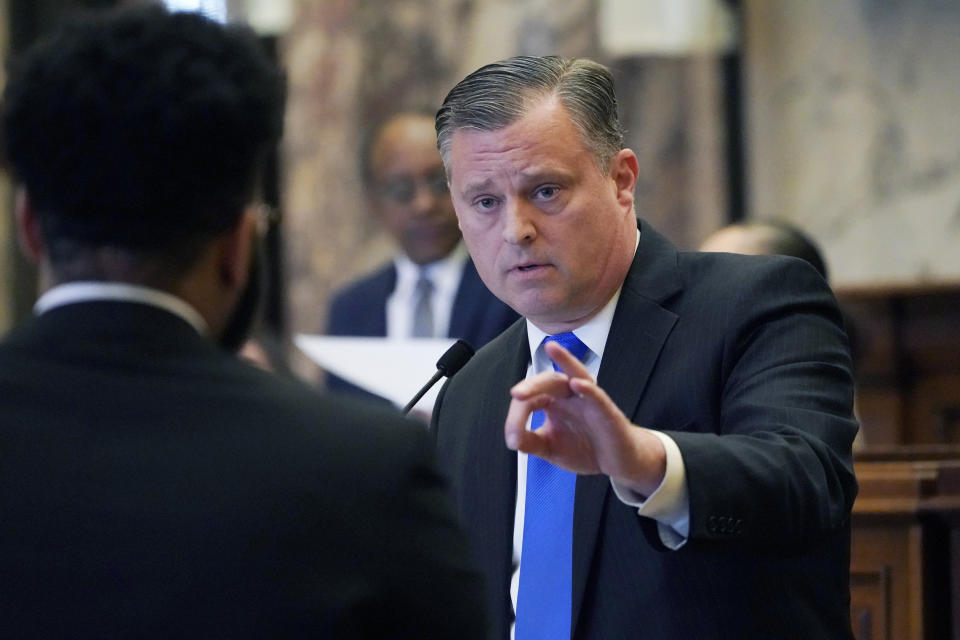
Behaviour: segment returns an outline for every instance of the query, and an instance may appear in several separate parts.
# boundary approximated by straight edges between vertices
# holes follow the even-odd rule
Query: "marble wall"
[[[597,2],[582,0],[561,3],[551,0],[394,0],[388,4],[375,0],[297,0],[293,28],[282,40],[282,57],[289,71],[290,91],[284,158],[284,201],[288,316],[291,333],[322,331],[330,292],[388,257],[393,247],[365,210],[357,173],[357,144],[369,123],[407,105],[437,108],[448,89],[459,79],[484,63],[519,54],[554,54],[592,57],[610,65],[617,76],[622,118],[628,129],[628,144],[639,154],[642,174],[637,198],[638,211],[682,245],[693,246],[726,216],[722,158],[723,135],[719,105],[722,98],[715,59],[606,59],[597,31]]]
[[[750,0],[745,3],[751,216],[777,216],[796,221],[822,243],[837,286],[853,286],[954,281],[960,280],[960,72],[960,4],[953,0],[804,0]]]
[[[723,80],[715,57],[609,59],[598,31],[597,0],[392,0],[294,0],[295,21],[281,41],[281,56],[290,78],[288,121],[283,153],[284,250],[288,328],[292,333],[322,331],[330,291],[388,257],[392,245],[365,210],[356,170],[356,144],[370,121],[404,106],[436,106],[453,83],[478,65],[517,53],[587,55],[609,64],[616,74],[628,144],[638,152],[642,170],[637,192],[638,211],[682,246],[691,247],[727,218]],[[748,216],[789,218],[809,230],[824,248],[838,286],[960,281],[960,77],[955,68],[960,52],[960,4],[952,0],[808,0],[743,0]],[[15,243],[9,217],[10,187],[0,179],[0,302],[0,330],[16,321]],[[7,17],[7,0],[0,0],[0,15]]]
[[[640,156],[641,174],[637,192],[638,211],[683,247],[691,247],[728,217],[723,78],[716,57],[606,57],[597,19],[599,0],[392,0],[294,0],[293,28],[280,39],[281,56],[290,80],[287,132],[283,152],[284,257],[288,328],[292,333],[322,331],[330,292],[388,257],[393,247],[366,211],[356,171],[357,142],[371,121],[405,106],[437,106],[451,84],[482,63],[519,53],[592,56],[610,65],[616,75],[629,144]],[[954,66],[960,54],[960,4],[952,0],[808,0],[743,0],[748,217],[785,217],[808,229],[823,246],[838,286],[960,281],[960,76]],[[0,330],[12,322],[15,243],[8,213],[0,218]],[[9,187],[0,181],[0,205],[9,206]]]

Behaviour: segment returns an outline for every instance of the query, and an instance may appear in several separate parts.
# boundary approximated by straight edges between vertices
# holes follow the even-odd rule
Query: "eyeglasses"
[[[376,186],[375,190],[378,195],[398,205],[407,205],[414,201],[420,188],[424,187],[434,196],[444,196],[449,194],[446,177],[443,172],[415,178],[406,176],[388,180]]]

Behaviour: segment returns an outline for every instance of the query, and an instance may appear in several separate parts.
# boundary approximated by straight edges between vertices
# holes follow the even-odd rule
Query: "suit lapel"
[[[471,416],[470,435],[461,454],[463,469],[464,487],[460,495],[469,497],[469,502],[461,505],[461,512],[466,515],[467,525],[483,543],[477,546],[483,555],[479,560],[490,576],[488,587],[496,610],[492,612],[495,628],[506,631],[512,616],[509,588],[512,571],[513,539],[517,476],[517,454],[505,446],[503,435],[503,427],[510,401],[509,388],[525,376],[529,358],[525,323],[518,322],[496,341],[487,347],[500,364],[491,368],[485,377],[477,381],[476,395],[479,406],[475,421]]]
[[[635,420],[641,397],[651,375],[660,352],[677,319],[675,314],[661,306],[661,302],[680,290],[681,286],[676,266],[676,250],[668,241],[647,226],[642,232],[640,245],[624,283],[611,326],[598,375],[598,384],[631,420]],[[578,476],[575,495],[574,528],[572,629],[576,630],[604,508],[610,493],[610,481],[606,475]]]

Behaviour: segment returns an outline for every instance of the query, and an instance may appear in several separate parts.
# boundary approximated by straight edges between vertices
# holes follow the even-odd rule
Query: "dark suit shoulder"
[[[137,322],[106,336],[70,315],[54,327],[75,326],[70,338],[31,324],[0,345],[0,389],[3,393],[0,446],[17,459],[0,470],[0,495],[6,513],[18,523],[0,535],[0,544],[8,553],[6,589],[0,587],[0,610],[15,629],[44,629],[52,606],[77,635],[113,635],[109,631],[122,628],[157,637],[229,635],[235,637],[311,635],[340,638],[377,637],[461,637],[462,626],[482,638],[481,590],[427,434],[420,424],[354,400],[319,393],[300,382],[271,375],[241,361],[171,320],[162,336]],[[105,323],[119,314],[97,313]]]
[[[230,402],[237,424],[255,430],[271,425],[267,432],[274,439],[289,438],[295,456],[297,448],[312,455],[322,451],[332,465],[358,478],[358,484],[376,485],[390,474],[405,473],[411,464],[419,465],[429,461],[428,439],[421,424],[405,418],[394,410],[344,395],[319,392],[300,380],[274,375],[224,354],[225,362],[221,363],[222,385],[234,390]],[[377,490],[393,490],[390,486]],[[205,385],[216,384],[208,380]]]
[[[815,269],[805,261],[793,257],[773,255],[756,256],[722,253],[694,252],[679,252],[678,257],[678,268],[682,278],[684,295],[674,304],[666,306],[701,314],[706,309],[713,317],[712,322],[715,326],[725,318],[739,326],[726,325],[726,333],[717,334],[728,338],[749,329],[751,325],[790,313],[803,312],[824,316],[841,328],[843,324],[835,297],[829,286]]]
[[[452,391],[457,392],[462,389],[468,392],[472,389],[482,389],[485,382],[499,377],[511,375],[516,366],[519,349],[525,348],[526,338],[526,326],[523,317],[515,320],[493,339],[477,350],[475,354],[459,372],[448,381]]]
[[[778,255],[748,255],[718,252],[681,251],[677,253],[677,263],[687,285],[700,283],[704,286],[711,286],[717,282],[726,283],[726,289],[765,280],[771,277],[786,277],[798,279],[812,286],[823,287],[827,286],[823,279],[809,263],[795,257]]]
[[[363,275],[340,288],[333,294],[332,300],[336,301],[347,300],[355,300],[361,297],[372,293],[391,292],[396,282],[396,270],[393,262],[387,262],[373,271]]]
[[[393,263],[389,262],[372,272],[350,283],[333,294],[330,302],[327,332],[332,335],[385,335],[386,322],[385,307],[386,299],[392,292],[396,283],[396,271]]]
[[[477,452],[471,450],[473,438],[486,439],[482,434],[489,428],[488,418],[499,424],[505,414],[509,399],[509,388],[523,376],[528,362],[525,321],[521,319],[479,350],[467,364],[444,384],[435,404],[430,428],[438,444],[438,452],[444,469],[456,480],[470,465],[469,458]]]

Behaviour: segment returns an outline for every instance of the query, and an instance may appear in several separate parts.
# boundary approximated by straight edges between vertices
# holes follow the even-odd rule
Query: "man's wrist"
[[[625,458],[620,462],[622,471],[612,474],[608,474],[615,483],[647,499],[662,483],[666,473],[667,455],[663,442],[650,430],[633,425],[630,431],[630,439],[632,446],[624,448]]]
[[[662,432],[646,431],[660,440],[666,452],[666,470],[662,481],[651,493],[643,495],[621,484],[611,476],[611,485],[619,500],[625,504],[637,508],[638,514],[656,520],[662,543],[670,549],[676,549],[683,545],[689,535],[689,507],[683,458],[678,446],[670,436]]]

